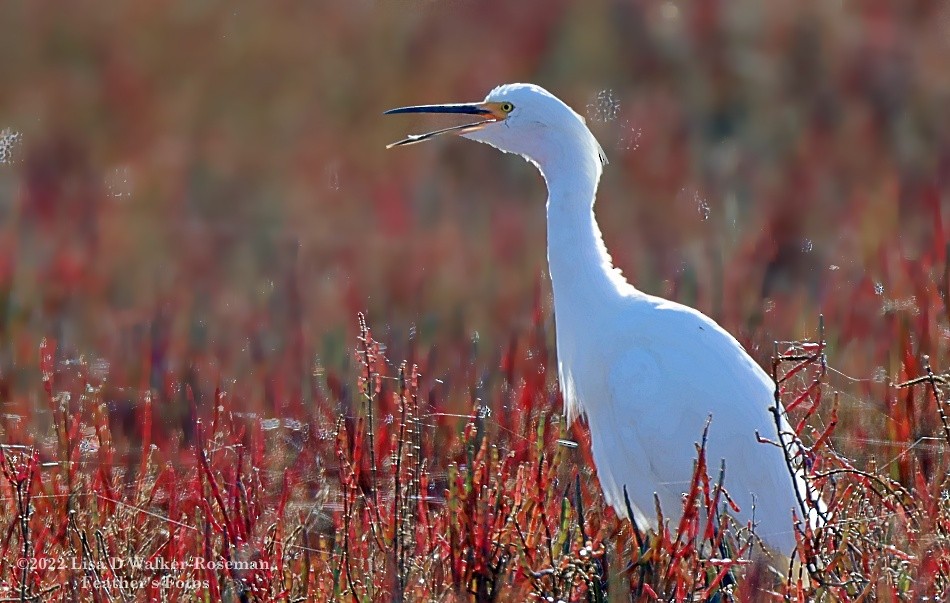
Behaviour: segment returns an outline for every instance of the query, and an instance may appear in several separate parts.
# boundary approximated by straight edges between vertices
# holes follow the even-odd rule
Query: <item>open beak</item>
[[[505,119],[506,115],[500,108],[501,103],[466,103],[412,106],[397,108],[386,111],[385,115],[405,113],[448,113],[479,116],[480,120],[472,123],[454,126],[416,135],[411,135],[404,139],[387,145],[388,148],[419,143],[439,135],[446,134],[459,135],[478,130],[490,123]]]

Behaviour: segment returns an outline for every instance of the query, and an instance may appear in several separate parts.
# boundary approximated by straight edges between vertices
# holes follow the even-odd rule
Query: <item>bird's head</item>
[[[587,127],[583,118],[562,101],[541,87],[533,84],[506,84],[493,89],[483,102],[412,106],[389,110],[385,114],[408,113],[449,113],[471,115],[477,118],[474,122],[409,137],[389,145],[389,147],[419,143],[443,134],[453,134],[491,145],[503,151],[521,155],[542,168],[557,159],[574,157],[578,154],[597,158],[598,164],[607,162],[602,149]]]

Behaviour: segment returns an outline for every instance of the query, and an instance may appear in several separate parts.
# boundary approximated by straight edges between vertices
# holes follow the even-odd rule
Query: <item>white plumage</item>
[[[682,500],[692,478],[695,448],[708,417],[712,417],[706,455],[713,472],[724,458],[727,489],[742,511],[735,518],[743,523],[751,520],[754,502],[756,531],[769,547],[787,556],[795,549],[792,509],[798,509],[795,487],[805,496],[804,478],[790,475],[780,447],[757,442],[756,433],[778,442],[775,424],[769,408],[773,403],[774,383],[732,336],[700,311],[638,291],[613,267],[592,209],[605,158],[602,150],[580,116],[546,90],[526,83],[496,87],[482,103],[404,107],[388,113],[430,112],[478,115],[477,122],[408,138],[393,145],[416,143],[442,133],[458,134],[522,156],[539,168],[547,184],[548,258],[553,289],[559,376],[568,420],[584,414],[589,424],[596,470],[607,501],[623,516],[627,514],[622,490],[626,485],[638,525],[656,527],[654,492],[666,516],[677,522],[682,512]],[[783,418],[783,432],[792,431]]]

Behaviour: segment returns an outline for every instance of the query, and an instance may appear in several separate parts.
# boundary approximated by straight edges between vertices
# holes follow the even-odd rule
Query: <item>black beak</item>
[[[411,135],[404,139],[387,145],[387,148],[412,144],[425,141],[436,136],[449,133],[458,135],[477,130],[488,124],[503,118],[490,103],[455,103],[449,104],[412,106],[396,108],[384,112],[384,115],[410,113],[447,113],[482,116],[488,118],[473,123],[454,126],[417,135]]]

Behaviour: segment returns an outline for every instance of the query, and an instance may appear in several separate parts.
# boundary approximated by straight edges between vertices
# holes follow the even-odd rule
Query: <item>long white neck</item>
[[[601,172],[600,158],[585,145],[578,144],[576,148],[562,148],[561,153],[539,165],[548,187],[547,217],[548,259],[554,293],[556,317],[560,323],[564,308],[591,308],[593,304],[601,304],[618,296],[623,289],[629,286],[613,265],[605,246],[592,209]]]
[[[611,325],[598,323],[598,319],[609,321],[613,314],[611,310],[623,294],[635,291],[614,267],[605,246],[592,209],[601,172],[601,166],[596,143],[591,136],[592,144],[578,144],[576,148],[561,148],[559,153],[543,158],[538,164],[547,184],[549,195],[547,205],[548,261],[553,290],[560,386],[563,394],[565,414],[569,424],[583,409],[573,372],[582,359],[572,356],[578,346],[565,344],[597,336]]]

